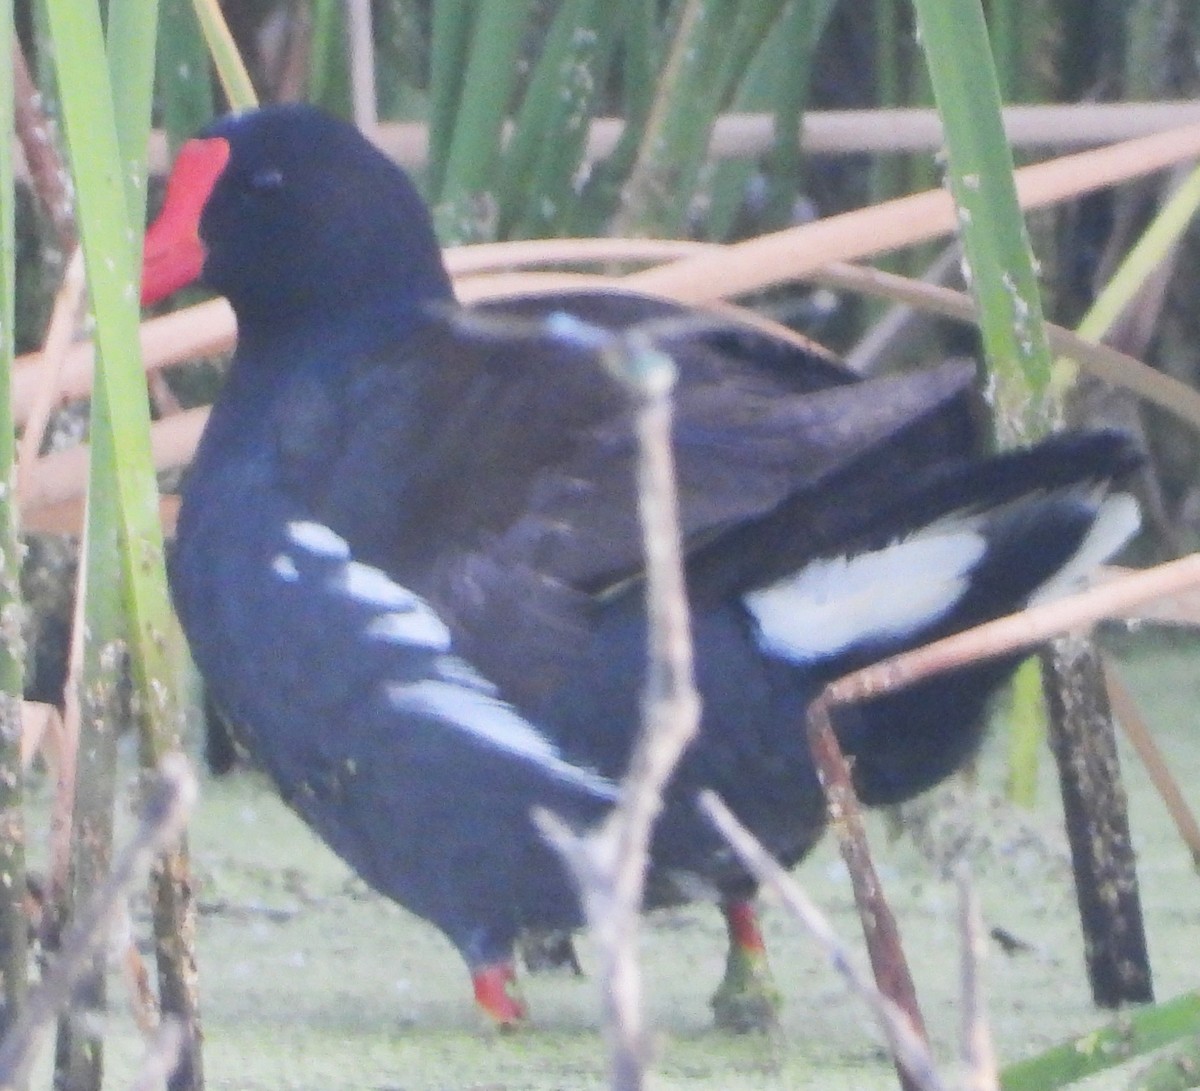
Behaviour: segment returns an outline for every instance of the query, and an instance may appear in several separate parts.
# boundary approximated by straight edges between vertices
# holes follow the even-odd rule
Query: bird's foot
[[[511,962],[506,961],[479,966],[472,969],[472,979],[476,1003],[492,1024],[502,1031],[514,1030],[523,1025],[527,1018],[527,1008],[519,993],[515,970]]]
[[[554,930],[547,931],[532,929],[523,932],[518,936],[517,945],[521,960],[530,974],[563,973],[576,977],[583,977],[584,973],[575,948],[572,934],[566,931]]]
[[[747,901],[732,901],[722,907],[729,934],[729,946],[724,977],[710,1003],[717,1026],[740,1033],[771,1031],[778,1025],[780,995],[770,971],[764,942],[753,905]]]

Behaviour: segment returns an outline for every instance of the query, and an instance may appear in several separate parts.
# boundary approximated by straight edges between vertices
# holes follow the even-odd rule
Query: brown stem
[[[78,241],[74,214],[74,196],[70,181],[70,174],[57,150],[53,123],[40,108],[40,96],[19,43],[14,40],[13,51],[15,129],[28,167],[32,187],[54,233],[56,245],[64,255],[74,250]]]
[[[1140,604],[1200,585],[1200,552],[1093,587],[1088,590],[990,622],[866,667],[831,683],[825,691],[830,705],[850,703],[887,693],[979,660],[993,658],[1034,647],[1062,633],[1083,629],[1107,617],[1121,616]]]
[[[830,822],[849,872],[871,964],[879,990],[905,1014],[914,1033],[924,1041],[927,1037],[914,985],[904,952],[898,927],[885,897],[871,858],[860,808],[852,783],[849,765],[833,730],[830,709],[830,688],[808,707],[808,736],[819,778],[825,793]],[[901,1086],[907,1091],[914,1091],[916,1085],[907,1071],[897,1063]]]
[[[1194,866],[1200,869],[1200,826],[1181,789],[1157,745],[1149,728],[1141,716],[1132,695],[1123,682],[1114,663],[1103,656],[1105,680],[1113,710],[1126,736],[1143,764],[1180,835],[1191,853]]]
[[[986,955],[986,946],[978,897],[971,880],[968,868],[964,864],[956,875],[959,891],[961,951],[962,1052],[966,1070],[964,1091],[999,1091],[1000,1084],[995,1051],[987,1019],[981,968]]]
[[[834,932],[829,922],[799,885],[740,822],[714,792],[706,790],[699,795],[699,806],[730,845],[742,863],[761,885],[777,894],[785,908],[816,939],[832,966],[843,978],[850,989],[872,1009],[888,1040],[893,1056],[912,1084],[923,1091],[942,1091],[945,1086],[937,1072],[925,1036],[916,1032],[908,1015],[856,968],[848,950]]]
[[[1093,643],[1081,635],[1061,638],[1043,653],[1051,746],[1058,766],[1084,940],[1086,965],[1095,1003],[1103,1008],[1153,1000],[1152,982],[1124,789],[1121,781],[1115,731],[1104,688],[1102,666]]]

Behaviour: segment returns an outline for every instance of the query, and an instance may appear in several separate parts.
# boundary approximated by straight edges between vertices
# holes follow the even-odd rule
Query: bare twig
[[[828,921],[799,885],[736,818],[715,792],[705,791],[699,796],[699,805],[733,849],[742,863],[761,884],[774,891],[788,910],[818,942],[833,968],[841,975],[852,992],[869,1007],[879,1023],[895,1058],[914,1086],[924,1091],[943,1091],[945,1086],[937,1072],[924,1035],[916,1032],[906,1013],[856,968],[848,950],[834,932]]]
[[[874,664],[830,683],[824,693],[830,706],[867,699],[983,659],[994,658],[1033,647],[1057,635],[1087,627],[1105,618],[1119,616],[1144,602],[1200,586],[1200,553],[1195,554],[1107,582],[1082,592],[993,621]]]
[[[896,359],[913,339],[915,332],[928,326],[929,312],[904,303],[896,302],[863,334],[845,357],[845,363],[852,370],[863,375],[873,374],[890,361]],[[932,263],[927,266],[920,276],[919,283],[940,286],[953,277],[961,266],[962,253],[960,244],[955,240],[944,246]],[[975,315],[974,300],[969,303],[971,316]]]
[[[1006,132],[1013,148],[1069,149],[1108,144],[1188,125],[1200,119],[1200,105],[1193,101],[1048,104],[1009,106],[1004,109]],[[938,151],[944,142],[939,116],[934,109],[913,108],[854,110],[806,110],[800,140],[805,154],[828,155]],[[756,158],[766,152],[776,138],[776,118],[770,114],[728,113],[717,117],[708,151],[711,158]],[[425,124],[400,122],[381,124],[376,135],[380,147],[392,158],[409,169],[423,167],[428,161],[428,132]],[[584,160],[595,161],[609,156],[623,135],[624,120],[614,117],[603,117],[592,120]],[[167,139],[160,129],[151,134],[150,169],[159,174],[168,166]],[[297,82],[276,77],[272,81],[279,102],[297,98]],[[28,177],[24,162],[17,162],[18,178]],[[295,14],[290,14],[289,25],[299,21]]]
[[[175,842],[181,834],[197,795],[196,780],[182,754],[172,754],[163,759],[158,780],[148,791],[137,831],[115,862],[111,875],[66,933],[61,952],[38,988],[32,991],[22,1017],[0,1044],[0,1087],[23,1086],[43,1034],[58,1011],[68,1003],[78,977],[90,967],[92,951],[105,942],[114,911],[140,881],[156,857]]]
[[[370,0],[348,0],[346,7],[346,18],[349,35],[348,50],[353,115],[355,123],[368,137],[373,137],[378,124],[378,116],[374,58],[372,14]]]
[[[819,779],[825,794],[830,821],[849,872],[871,964],[879,989],[905,1014],[913,1034],[925,1040],[926,1033],[913,981],[904,952],[897,924],[884,895],[871,856],[858,800],[852,784],[850,770],[832,726],[830,686],[808,708],[808,737]],[[912,1076],[902,1067],[899,1073],[902,1087],[908,1091],[915,1087]]]
[[[1200,869],[1200,826],[1181,789],[1157,745],[1149,728],[1141,716],[1135,703],[1111,659],[1104,657],[1104,672],[1110,700],[1117,719],[1160,795],[1177,830],[1191,853],[1194,866]]]
[[[177,1018],[167,1015],[161,1021],[151,1038],[134,1080],[129,1091],[158,1091],[178,1067],[186,1040],[185,1028]]]
[[[987,1018],[981,967],[986,955],[986,944],[978,898],[967,865],[959,865],[956,877],[959,893],[961,945],[962,1053],[966,1068],[966,1080],[964,1091],[999,1091],[999,1075],[996,1056]]]
[[[872,665],[831,682],[809,707],[809,738],[840,848],[849,868],[871,960],[881,990],[903,1007],[916,1027],[921,1027],[915,993],[895,925],[872,865],[849,770],[832,727],[831,711],[834,707],[876,697],[976,661],[993,658],[1037,645],[1056,635],[1085,627],[1107,616],[1117,615],[1138,603],[1200,583],[1200,553],[1054,602],[1002,618]]]
[[[77,239],[71,176],[59,154],[54,135],[54,124],[40,107],[40,96],[19,43],[14,38],[13,47],[14,99],[15,127],[33,189],[54,231],[56,244],[64,255],[75,249]]]
[[[68,353],[81,316],[86,290],[82,250],[75,249],[68,260],[47,331],[41,354],[40,380],[26,419],[18,451],[18,498],[22,503],[29,494],[33,469],[40,450],[47,425],[58,398]]]
[[[639,443],[638,496],[646,561],[646,587],[649,642],[642,731],[638,734],[619,804],[596,831],[578,836],[553,817],[541,812],[537,817],[544,832],[566,860],[580,889],[582,905],[598,942],[613,1091],[635,1091],[643,1086],[646,1045],[642,1023],[640,970],[637,960],[637,937],[652,826],[662,808],[662,792],[678,760],[698,728],[699,706],[692,673],[692,657],[671,446],[671,392],[675,371],[673,363],[638,333],[617,337],[604,330],[580,323],[560,332],[596,346],[612,368],[628,381],[636,402],[636,426]]]
[[[1195,429],[1200,429],[1200,393],[1186,383],[1163,374],[1113,345],[1091,341],[1066,328],[1047,323],[1047,333],[1052,349],[1072,360],[1091,376],[1130,392],[1183,420]],[[934,284],[903,277],[870,267],[834,261],[804,279],[833,288],[907,303],[925,313],[938,314],[972,323],[978,320],[975,305],[969,294]]]
[[[716,296],[739,296],[759,289],[786,267],[792,276],[803,276],[835,260],[855,260],[953,233],[957,224],[955,208],[948,190],[929,190],[921,193],[886,201],[864,209],[828,217],[733,244],[722,255],[720,285],[700,275],[708,259],[703,256],[686,258],[626,278],[626,285],[643,291],[667,294],[684,302],[701,303]],[[1069,193],[1077,197],[1194,158],[1200,151],[1200,123],[1169,132],[1133,140],[1099,150],[1078,153],[1019,169],[1015,175],[1021,207],[1026,210],[1056,203]]]

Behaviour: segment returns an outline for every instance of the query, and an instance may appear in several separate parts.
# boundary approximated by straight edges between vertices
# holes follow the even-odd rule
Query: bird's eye
[[[281,171],[274,167],[265,167],[252,172],[247,181],[247,188],[253,193],[267,193],[275,191],[281,188],[283,183],[283,176]]]

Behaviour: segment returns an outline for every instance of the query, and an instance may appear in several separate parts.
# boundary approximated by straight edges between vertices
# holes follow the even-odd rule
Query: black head
[[[221,118],[183,148],[170,180],[162,213],[148,233],[142,299],[151,302],[197,278],[229,298],[244,330],[246,323],[289,323],[387,309],[402,313],[418,303],[451,299],[451,289],[425,204],[408,176],[350,125],[307,105],[293,103]]]

